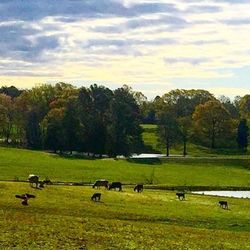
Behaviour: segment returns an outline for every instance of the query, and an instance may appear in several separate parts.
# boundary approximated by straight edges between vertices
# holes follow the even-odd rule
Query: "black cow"
[[[138,184],[134,187],[134,191],[137,191],[138,193],[143,191],[143,184]]]
[[[44,180],[43,179],[43,183],[47,185],[52,185],[53,184],[51,180],[47,178]]]
[[[180,200],[184,200],[185,198],[185,193],[183,192],[178,192],[177,191],[176,196],[178,196],[179,201]]]
[[[39,181],[38,182],[38,188],[41,188],[39,189],[44,188],[44,185],[47,184],[51,185],[52,183],[50,180],[46,179],[47,180]]]
[[[108,188],[108,184],[110,183],[106,180],[104,179],[100,179],[102,180],[96,180],[92,187],[95,188],[95,187],[100,188],[102,186],[104,186],[107,190]]]
[[[228,209],[228,202],[226,201],[219,201],[218,204],[219,202],[219,206],[225,209]]]
[[[91,200],[96,201],[100,201],[101,197],[101,193],[94,193],[91,198]]]
[[[112,182],[109,186],[109,190],[114,189],[119,189],[119,191],[122,191],[122,186],[121,182]]]

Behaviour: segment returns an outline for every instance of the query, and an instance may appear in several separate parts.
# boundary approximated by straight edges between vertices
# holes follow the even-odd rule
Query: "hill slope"
[[[190,158],[148,159],[127,160],[121,159],[117,160],[111,159],[78,159],[71,157],[66,158],[44,152],[10,148],[6,148],[0,147],[0,180],[27,180],[28,174],[37,174],[42,178],[48,177],[53,181],[66,181],[89,182],[94,182],[96,179],[105,178],[111,181],[120,181],[124,183],[139,183],[137,182],[158,184],[172,186],[180,185],[223,186],[250,186],[249,159],[213,158]]]
[[[174,192],[144,190],[142,194],[134,193],[131,188],[127,188],[122,192],[99,190],[102,194],[101,202],[92,202],[90,198],[94,190],[89,187],[77,187],[47,186],[42,190],[31,189],[27,183],[0,183],[0,205],[1,209],[0,232],[0,244],[3,249],[15,248],[20,249],[139,249],[247,249],[250,235],[249,212],[249,201],[245,199],[239,199],[227,198],[230,210],[221,209],[217,204],[218,198],[188,194],[186,201],[179,201],[175,196]],[[29,206],[22,206],[19,199],[14,198],[15,194],[27,193],[35,194],[36,198],[29,201]]]

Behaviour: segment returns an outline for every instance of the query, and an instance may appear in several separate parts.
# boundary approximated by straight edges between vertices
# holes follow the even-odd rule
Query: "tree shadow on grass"
[[[156,165],[161,165],[162,163],[161,159],[157,158],[130,158],[126,160],[131,163],[141,164]]]
[[[100,157],[90,156],[81,154],[73,153],[74,154],[66,153],[59,153],[61,154],[55,153],[50,153],[50,157],[51,156],[55,158],[61,158],[71,160],[81,159],[86,160],[92,160],[101,159]]]
[[[163,153],[159,150],[155,149],[150,145],[143,145],[142,149],[140,150],[144,153],[149,153],[156,154],[160,154]]]

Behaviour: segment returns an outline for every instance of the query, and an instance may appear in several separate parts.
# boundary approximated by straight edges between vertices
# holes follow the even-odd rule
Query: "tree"
[[[93,106],[92,99],[90,94],[90,90],[84,87],[80,87],[77,99],[77,109],[79,121],[80,122],[79,126],[79,132],[81,136],[79,136],[79,148],[78,146],[79,151],[84,152],[91,152],[91,135],[90,137],[91,132],[90,132],[92,127],[91,125],[91,121],[93,118]]]
[[[193,115],[194,127],[197,141],[198,140],[205,145],[211,147],[212,149],[218,146],[228,146],[232,140],[233,134],[234,124],[235,124],[229,113],[222,104],[218,101],[209,101],[204,104],[201,104],[197,106]]]
[[[204,104],[206,102],[211,100],[215,100],[214,96],[207,91],[203,90],[196,90],[192,89],[192,90],[177,89],[171,91],[167,93],[162,96],[163,101],[169,106],[171,106],[177,117],[183,117],[190,116],[192,115],[194,111],[196,106],[200,104]]]
[[[78,104],[77,100],[79,92],[79,90],[69,84],[63,83],[57,83],[55,86],[55,98],[50,104],[49,119],[47,124],[51,130],[51,126],[54,128],[58,127],[59,131],[56,132],[55,137],[59,134],[63,134],[63,141],[58,140],[58,138],[54,139],[58,141],[60,146],[60,151],[69,151],[72,155],[72,152],[79,149],[79,140],[80,142],[79,133],[79,129],[80,125],[78,111]],[[60,120],[62,127],[58,124]],[[48,118],[46,115],[45,120]]]
[[[234,101],[233,103],[230,99],[230,98],[227,97],[223,95],[221,96],[220,96],[219,100],[222,104],[229,112],[232,118],[234,119],[238,119],[239,117],[239,112]]]
[[[0,89],[0,95],[1,93],[9,96],[12,98],[15,98],[19,96],[23,91],[18,89],[14,86],[6,87],[8,86],[2,86]]]
[[[64,126],[65,144],[65,150],[69,150],[72,155],[72,151],[80,149],[79,148],[79,144],[80,138],[79,140],[80,132],[80,124],[76,106],[75,99],[70,99],[67,103],[65,107],[64,116],[62,122],[63,128]]]
[[[171,119],[172,121],[169,129],[169,133],[171,132],[172,141],[179,142],[177,141],[182,141],[183,145],[183,155],[185,156],[187,153],[187,142],[191,137],[192,125],[191,118],[194,111],[197,105],[202,104],[208,101],[215,100],[213,95],[207,91],[203,90],[193,90],[195,89],[187,90],[181,89],[177,89],[169,92],[163,95],[162,98],[163,101],[168,108],[168,110],[171,110],[169,117],[176,117]]]
[[[62,108],[55,108],[51,110],[50,110],[48,114],[45,117],[42,123],[44,142],[45,147],[52,150],[56,153],[58,149],[61,153],[65,148],[65,132],[63,124],[64,112],[66,111]]]
[[[106,151],[107,137],[108,115],[111,100],[113,96],[113,94],[111,90],[103,86],[91,85],[90,88],[90,94],[92,102],[92,119],[90,120],[91,124],[91,129],[89,130],[90,134],[89,133],[92,148],[91,149],[94,154],[98,154],[101,155],[105,153]]]
[[[172,112],[165,112],[159,115],[158,116],[158,132],[160,140],[160,142],[164,144],[166,148],[166,156],[169,157],[170,153],[170,148],[173,143],[177,141],[179,129],[176,117],[175,116]]]
[[[240,98],[239,102],[239,106],[241,118],[250,119],[250,95],[245,95],[244,97]]]
[[[239,149],[241,149],[245,151],[247,150],[248,144],[249,128],[247,124],[247,120],[246,119],[242,119],[241,121],[240,119],[240,122],[238,126],[237,135],[237,141]]]
[[[25,123],[24,125],[25,131],[24,135],[26,136],[25,140],[28,147],[37,149],[42,148],[43,143],[42,133],[40,124],[49,111],[50,107],[50,103],[55,99],[56,95],[55,88],[51,85],[45,84],[43,85],[37,86],[31,89],[32,90],[23,91],[21,95],[18,97],[18,101],[19,107],[22,111],[22,116],[24,117]]]
[[[142,130],[140,126],[140,116],[139,109],[138,105],[135,100],[132,93],[128,89],[124,88],[119,88],[114,91],[114,95],[110,103],[108,129],[107,152],[109,156],[116,157],[117,155],[121,155],[128,156],[132,153],[137,153],[142,145],[142,137],[141,139]]]
[[[191,126],[191,117],[196,105],[203,103],[209,100],[213,100],[215,98],[209,92],[201,90],[191,90],[177,89],[169,92],[163,95],[161,99],[163,103],[161,112],[167,112],[168,120],[166,117],[161,121],[165,120],[165,126],[164,130],[165,136],[168,134],[166,143],[167,147],[167,155],[169,150],[170,144],[182,142],[183,144],[183,155],[185,156],[187,153],[187,142],[190,136]],[[173,142],[169,143],[169,141],[170,140]],[[168,132],[166,135],[166,130]]]
[[[99,86],[94,84],[88,89],[82,87],[79,91],[77,109],[78,107],[78,113],[80,124],[81,138],[80,147],[83,151],[101,155],[106,153],[107,135],[107,129],[109,116],[108,114],[110,106],[110,102],[112,98],[113,94],[111,90],[103,86]]]
[[[183,144],[183,156],[186,156],[187,154],[187,144],[190,134],[190,132],[192,128],[192,121],[190,116],[184,116],[186,117],[182,117],[178,118],[178,125],[180,134]]]
[[[4,94],[0,94],[0,136],[4,137],[6,142],[9,143],[10,138],[13,132],[16,113],[16,112],[13,100],[12,101],[11,97]]]
[[[156,124],[156,112],[154,107],[154,103],[151,101],[147,102],[144,103],[144,104],[140,106],[140,110],[142,119],[142,123],[151,124]]]
[[[25,126],[26,133],[27,145],[29,148],[36,149],[41,149],[43,144],[42,131],[41,132],[40,121],[40,115],[38,111],[36,110],[32,110],[27,113],[26,128]]]
[[[158,127],[158,131],[159,139],[160,143],[164,145],[166,148],[166,156],[168,157],[170,154],[170,147],[178,140],[179,128],[176,114],[173,109],[173,106],[168,103],[164,102],[163,98],[158,97],[155,101],[156,114]]]

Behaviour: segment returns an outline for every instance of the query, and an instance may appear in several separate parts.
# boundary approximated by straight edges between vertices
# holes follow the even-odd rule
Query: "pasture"
[[[139,159],[129,160],[121,159],[117,160],[111,159],[80,159],[72,157],[62,157],[44,152],[20,149],[0,147],[0,180],[27,180],[28,174],[37,174],[43,179],[48,177],[53,181],[68,181],[92,183],[96,180],[102,178],[111,181],[120,181],[124,184],[135,183],[153,184],[167,186],[177,186],[181,185],[196,186],[212,186],[216,187],[225,186],[246,187],[250,186],[250,182],[249,159],[213,158],[184,158],[156,159]]]
[[[218,206],[219,198],[199,195],[188,194],[185,201],[179,201],[174,192],[145,190],[141,193],[134,192],[132,187],[126,187],[122,192],[116,191],[99,190],[102,194],[101,202],[95,202],[90,199],[94,191],[91,187],[71,186],[47,186],[42,190],[31,188],[28,183],[0,182],[0,244],[3,249],[120,249],[249,249],[250,227],[250,204],[248,199],[241,199],[227,198],[229,205],[229,210],[223,209]],[[22,206],[19,199],[14,198],[15,194],[28,192],[37,196],[31,200],[28,206]]]
[[[183,186],[207,186],[212,187],[232,186],[237,188],[250,186],[249,158],[191,158],[149,159],[86,159],[82,157],[60,156],[38,151],[0,147],[0,249],[147,249],[250,249],[250,204],[249,199],[221,198],[209,196],[197,195],[188,193],[185,200],[181,201],[176,196],[174,191],[144,189],[142,193],[133,192],[134,185],[123,185],[122,192],[116,191],[108,191],[103,187],[97,190],[89,186],[70,186],[48,185],[42,190],[30,187],[29,183],[13,182],[13,180],[27,180],[28,174],[37,174],[43,179],[49,177],[52,181],[79,182],[92,183],[98,179],[106,179],[110,181],[119,181],[125,184],[139,183],[152,184],[156,187]],[[29,206],[23,206],[20,199],[14,197],[26,193],[34,195],[37,197],[28,201]],[[220,199],[227,199],[229,206],[229,210],[223,209],[217,204]],[[92,201],[91,197],[96,192],[101,193],[101,201]]]

